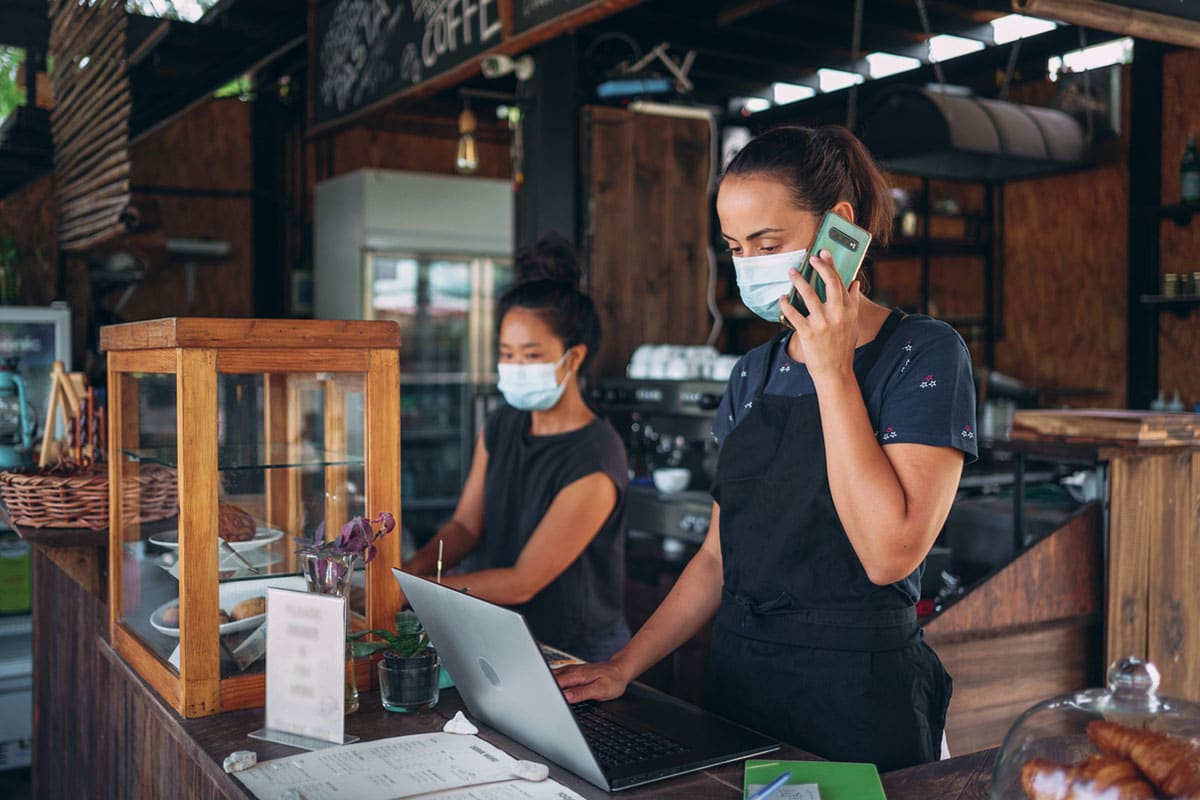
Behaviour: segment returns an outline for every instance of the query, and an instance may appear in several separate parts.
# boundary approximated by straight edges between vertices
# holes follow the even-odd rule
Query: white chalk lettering
[[[432,70],[441,57],[455,53],[461,44],[472,45],[477,41],[483,45],[501,34],[501,22],[494,8],[496,0],[417,0],[413,4],[414,19],[425,21],[421,50],[421,60],[426,70]]]

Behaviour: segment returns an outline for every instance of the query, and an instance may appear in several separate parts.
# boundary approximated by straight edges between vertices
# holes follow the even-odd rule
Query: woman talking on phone
[[[585,659],[606,659],[630,638],[623,610],[624,552],[624,496],[628,481],[626,453],[620,437],[608,422],[596,416],[583,399],[578,378],[600,344],[600,321],[592,300],[577,288],[581,274],[570,244],[554,234],[516,255],[516,283],[499,300],[499,389],[507,403],[490,416],[476,444],[469,472],[453,518],[403,566],[409,572],[432,576],[440,565],[450,569],[475,550],[482,551],[486,569],[443,577],[442,582],[522,612],[537,639]]]
[[[937,759],[952,685],[937,656],[924,642],[915,612],[923,563],[951,507],[965,460],[976,456],[974,388],[968,351],[952,327],[921,315],[907,316],[867,299],[859,279],[845,287],[827,251],[805,252],[828,211],[871,232],[876,247],[886,244],[893,216],[889,187],[864,146],[845,129],[786,127],[769,131],[748,142],[725,170],[716,200],[721,232],[733,255],[741,297],[750,310],[767,320],[790,324],[768,343],[747,353],[735,367],[712,429],[721,446],[712,493],[714,499],[708,536],[664,602],[633,639],[608,662],[561,669],[557,675],[569,701],[615,698],[636,677],[689,638],[715,615],[704,700],[708,709],[832,760],[871,761],[884,771]],[[798,272],[807,260],[827,285],[824,302]],[[783,297],[794,288],[810,312],[804,316]]]

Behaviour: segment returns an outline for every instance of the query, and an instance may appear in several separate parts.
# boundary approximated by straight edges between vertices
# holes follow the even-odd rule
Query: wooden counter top
[[[298,754],[294,748],[247,738],[248,732],[263,726],[262,710],[237,711],[199,719],[183,719],[161,701],[105,643],[99,643],[115,685],[127,693],[120,704],[128,715],[125,720],[143,733],[135,742],[127,731],[116,747],[133,747],[140,751],[117,756],[129,765],[115,772],[127,781],[147,781],[140,785],[127,783],[124,788],[131,796],[151,787],[174,796],[252,798],[237,779],[224,773],[220,764],[232,750],[253,749],[262,761]],[[995,751],[989,751],[883,775],[888,800],[933,800],[944,797],[965,800],[986,800]],[[648,798],[741,799],[743,766],[741,761],[610,795],[551,763],[551,777],[590,800],[612,796],[637,800]],[[381,707],[377,691],[361,694],[362,708],[346,718],[346,732],[366,740],[439,731],[446,720],[464,707],[456,691],[445,690],[436,709],[408,714],[388,712]],[[498,732],[481,726],[480,736],[516,758],[544,761],[540,756]],[[813,756],[788,745],[776,754],[782,758],[805,760]],[[148,777],[128,768],[137,763],[154,764],[158,774]]]

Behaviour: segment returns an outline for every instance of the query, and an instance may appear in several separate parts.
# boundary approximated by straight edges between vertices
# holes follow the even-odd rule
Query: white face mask
[[[806,249],[751,257],[733,256],[737,282],[743,303],[758,316],[770,322],[778,322],[780,318],[779,298],[791,291],[792,285],[789,275],[790,268],[801,269],[807,253]]]
[[[567,352],[557,362],[528,363],[524,364],[506,363],[498,364],[498,388],[509,405],[521,410],[538,411],[545,411],[555,406],[564,392],[568,376],[560,383],[556,381],[556,369],[566,360]]]

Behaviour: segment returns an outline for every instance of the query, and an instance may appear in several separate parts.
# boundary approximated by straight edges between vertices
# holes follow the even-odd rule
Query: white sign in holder
[[[249,737],[308,750],[322,749],[358,741],[358,737],[344,735],[346,599],[338,596],[269,587],[267,591],[266,649],[267,653],[265,727],[250,733]]]

